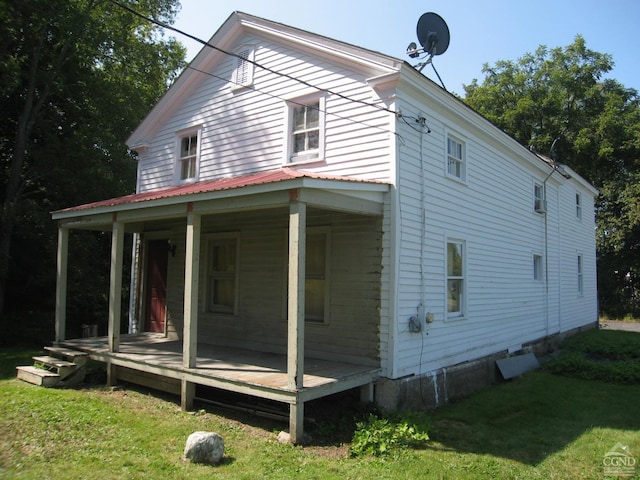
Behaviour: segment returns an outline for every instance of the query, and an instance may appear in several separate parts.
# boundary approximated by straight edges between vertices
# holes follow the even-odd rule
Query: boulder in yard
[[[219,464],[222,459],[224,452],[224,440],[219,434],[212,432],[194,432],[188,437],[184,451],[184,458],[194,463],[214,465]]]

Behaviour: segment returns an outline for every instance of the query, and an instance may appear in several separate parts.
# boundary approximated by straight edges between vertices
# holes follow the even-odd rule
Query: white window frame
[[[533,188],[533,208],[534,212],[539,213],[546,213],[547,208],[545,186],[542,182],[534,181]]]
[[[467,142],[458,135],[448,132],[447,133],[445,139],[445,173],[447,177],[464,183],[466,182],[467,174]],[[450,149],[451,142],[460,148],[460,152],[451,152]],[[452,173],[452,165],[456,166],[455,171]]]
[[[324,161],[325,151],[326,117],[325,113],[326,103],[325,95],[317,92],[311,94],[287,100],[286,104],[287,110],[285,126],[285,145],[287,145],[284,163],[289,164],[311,163],[320,161]],[[300,152],[294,152],[294,134],[304,133],[305,130],[294,132],[294,114],[296,109],[314,104],[317,103],[318,115],[318,148],[311,149]],[[315,128],[307,130],[308,131],[315,130]]]
[[[583,255],[579,253],[577,256],[577,292],[578,296],[584,295],[584,259]]]
[[[241,46],[235,50],[235,65],[232,76],[232,89],[236,90],[253,85],[254,79],[254,73],[255,67],[254,63],[255,53],[255,46],[251,44]]]
[[[445,245],[445,315],[447,320],[453,320],[464,319],[466,316],[466,310],[468,285],[467,278],[467,264],[466,266],[467,250],[466,241],[458,238],[447,238]],[[455,245],[459,247],[461,254],[461,275],[450,274],[449,255],[449,245]],[[449,299],[450,281],[455,281],[459,282],[458,301],[458,310],[450,311]]]
[[[582,219],[582,197],[581,192],[577,191],[576,190],[575,196],[576,216],[577,221]]]
[[[544,280],[544,261],[543,255],[537,253],[533,253],[533,277],[534,281],[541,282]]]
[[[174,183],[181,184],[194,182],[198,180],[200,167],[200,158],[202,135],[202,129],[199,125],[198,127],[193,127],[176,132],[175,137],[175,155],[174,178]],[[196,137],[196,150],[194,155],[182,157],[182,145],[183,139]],[[182,178],[182,170],[185,159],[194,160],[194,175],[191,177]]]
[[[206,257],[205,276],[206,280],[205,289],[205,303],[204,307],[206,312],[210,314],[229,316],[234,316],[238,315],[240,275],[239,269],[240,265],[240,235],[236,232],[230,233],[206,235]],[[236,256],[234,270],[233,274],[212,271],[212,250],[216,243],[225,242],[230,240],[235,241]],[[212,293],[213,283],[217,279],[230,279],[231,277],[234,282],[234,303],[231,309],[220,306],[213,303]]]
[[[324,313],[323,318],[312,318],[308,317],[306,309],[307,305],[305,301],[305,323],[308,325],[329,325],[331,316],[330,312],[331,298],[330,300],[331,282],[331,228],[328,226],[312,227],[307,228],[306,235],[307,241],[310,236],[319,235],[324,235],[326,240],[325,249],[325,265],[324,278],[325,282],[324,297]],[[284,314],[282,319],[286,322],[287,316],[288,277],[288,267],[287,262],[284,262],[283,269],[283,299],[282,306]],[[285,233],[285,258],[288,258],[288,232]],[[305,299],[307,294],[305,287]],[[306,282],[306,271],[305,273],[305,284]]]

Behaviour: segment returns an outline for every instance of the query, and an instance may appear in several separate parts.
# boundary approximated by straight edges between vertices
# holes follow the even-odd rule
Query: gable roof
[[[382,75],[399,71],[405,61],[397,58],[293,27],[273,21],[236,11],[232,13],[180,75],[173,84],[147,115],[126,141],[127,145],[134,150],[145,145],[149,135],[158,121],[169,116],[204,78],[203,72],[210,72],[221,59],[230,56],[238,56],[233,52],[234,44],[243,34],[250,33],[258,36],[262,35],[295,45],[298,49],[310,51],[317,55],[344,62],[351,67],[358,66],[372,72],[372,76]]]

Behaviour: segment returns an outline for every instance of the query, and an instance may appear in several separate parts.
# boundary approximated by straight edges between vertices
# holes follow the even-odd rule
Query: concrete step
[[[26,382],[36,385],[46,387],[53,387],[59,384],[61,380],[60,375],[49,371],[31,366],[17,366],[17,378]]]
[[[50,356],[57,357],[74,363],[78,365],[83,365],[87,362],[88,358],[88,354],[84,352],[79,351],[61,347],[46,346],[44,348]]]

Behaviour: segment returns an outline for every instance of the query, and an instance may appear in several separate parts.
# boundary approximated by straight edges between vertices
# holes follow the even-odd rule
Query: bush
[[[406,416],[395,421],[385,418],[381,418],[371,413],[367,420],[356,424],[356,428],[350,449],[351,456],[356,457],[367,455],[380,456],[387,455],[402,447],[419,447],[425,445],[429,438],[426,432],[426,417],[422,418],[422,428],[420,428]]]
[[[561,346],[564,353],[554,360],[547,364],[546,368],[553,373],[576,378],[620,384],[640,384],[640,334],[632,332],[597,330],[593,330],[567,339]]]

